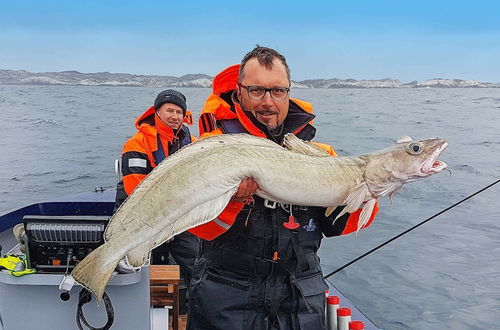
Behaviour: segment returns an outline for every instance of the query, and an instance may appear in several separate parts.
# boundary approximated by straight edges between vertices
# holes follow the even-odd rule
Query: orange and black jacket
[[[135,188],[161,161],[181,148],[196,139],[190,134],[188,127],[183,124],[179,130],[175,132],[168,126],[162,122],[155,112],[154,107],[151,107],[135,120],[135,126],[138,131],[125,144],[122,151],[121,160],[121,169],[122,179],[117,186],[117,193],[115,205],[115,211],[132,192]]]
[[[213,135],[232,133],[246,133],[270,139],[281,144],[283,135],[287,133],[293,133],[301,139],[310,141],[314,137],[316,130],[311,124],[315,116],[312,112],[312,104],[291,97],[289,103],[289,111],[284,123],[284,129],[280,138],[271,135],[264,125],[260,123],[250,114],[242,110],[234,93],[237,84],[239,65],[233,65],[220,73],[213,80],[213,92],[207,99],[200,115],[199,124],[200,137],[205,137]],[[206,240],[212,240],[224,233],[233,225],[238,215],[243,209],[245,203],[232,201],[215,220],[193,228],[188,231]],[[357,225],[361,209],[351,214],[347,214],[330,226],[322,228],[325,236],[334,236],[348,234],[357,230]],[[337,156],[333,148],[329,145],[313,142],[333,156]],[[377,204],[369,221],[363,228],[370,226],[378,210]],[[342,210],[339,206],[329,218],[335,219],[336,215]]]

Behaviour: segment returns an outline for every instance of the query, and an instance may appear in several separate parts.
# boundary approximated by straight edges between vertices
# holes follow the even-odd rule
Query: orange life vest
[[[237,120],[247,132],[253,135],[266,138],[266,134],[257,127],[242,109],[240,105],[236,102],[231,102],[232,93],[236,90],[240,65],[238,63],[227,68],[214,77],[212,86],[213,92],[206,100],[202,109],[199,120],[199,129],[200,137],[205,137],[213,135],[217,135],[225,133],[221,128],[217,127],[217,121],[232,120]],[[212,240],[227,231],[234,222],[239,212],[243,209],[244,203],[231,201],[223,212],[214,220],[199,226],[190,229],[189,231],[203,239],[208,240]],[[357,224],[361,210],[359,210],[350,216],[342,234],[350,233],[357,230]],[[290,98],[290,105],[295,106],[304,111],[312,114],[312,104],[294,98]],[[315,142],[313,142],[331,155],[337,156],[332,146]],[[364,227],[366,227],[370,225],[378,211],[378,204],[375,209],[369,221]],[[294,130],[295,134],[299,133],[306,125]],[[307,124],[313,123],[310,120]]]
[[[154,153],[161,149],[163,150],[165,155],[169,156],[169,143],[172,144],[177,137],[173,130],[168,126],[162,122],[155,112],[154,106],[152,106],[136,119],[135,124],[138,132],[131,137],[125,144],[122,151],[122,156],[128,153],[134,153],[139,159],[142,158],[145,160],[145,166],[143,171],[140,170],[136,172],[127,173],[123,173],[123,183],[126,194],[130,195],[135,188],[157,164]],[[188,127],[182,126],[182,130],[185,136],[182,137],[190,141],[180,141],[181,146],[197,139],[189,133]],[[162,142],[162,148],[159,148],[158,141]],[[122,168],[125,166],[122,163]]]

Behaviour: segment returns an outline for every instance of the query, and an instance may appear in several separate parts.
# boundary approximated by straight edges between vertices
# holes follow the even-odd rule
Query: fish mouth
[[[447,168],[447,164],[444,162],[437,159],[444,151],[447,147],[449,143],[445,142],[438,148],[437,148],[423,164],[421,168],[421,172],[425,175],[429,175],[440,172],[446,168]]]

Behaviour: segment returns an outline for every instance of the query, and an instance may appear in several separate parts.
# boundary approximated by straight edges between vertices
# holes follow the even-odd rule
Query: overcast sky
[[[500,82],[500,1],[471,0],[369,1],[344,0],[318,1],[123,1],[27,1],[0,1],[0,69],[20,69],[36,72],[74,70],[82,72],[119,72],[136,74],[181,76],[190,73],[215,74],[227,66],[239,62],[243,56],[257,44],[274,48],[284,54],[292,71],[292,78],[297,81],[316,78],[365,79],[393,78],[406,82],[440,77]]]

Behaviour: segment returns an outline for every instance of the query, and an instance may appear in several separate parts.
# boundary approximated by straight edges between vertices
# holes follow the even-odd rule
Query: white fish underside
[[[260,185],[257,195],[274,201],[298,205],[331,207],[346,205],[345,211],[354,212],[367,200],[362,221],[366,222],[378,196],[372,196],[364,179],[368,160],[360,157],[331,157],[326,152],[291,135],[286,138],[286,149],[268,140],[244,134],[216,136],[198,141],[172,155],[159,165],[138,186],[111,219],[106,230],[106,243],[87,256],[72,272],[74,279],[93,292],[99,301],[109,279],[119,260],[126,255],[130,265],[140,267],[147,261],[150,251],[172,237],[188,229],[215,219],[224,209],[244,178],[252,178]],[[384,185],[389,193],[400,188],[402,183]]]

